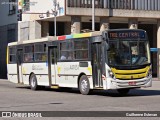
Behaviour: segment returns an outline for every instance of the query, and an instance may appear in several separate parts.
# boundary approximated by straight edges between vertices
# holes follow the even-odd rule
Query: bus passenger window
[[[47,59],[46,55],[44,53],[42,56],[42,61],[46,61]]]
[[[86,59],[88,59],[88,51],[85,51],[83,54],[83,58]]]
[[[61,60],[66,60],[66,56],[63,54],[62,53]]]
[[[65,60],[69,57],[66,55],[69,53],[66,51],[61,51],[60,54],[60,60]]]
[[[69,52],[68,59],[69,60],[73,60],[74,58],[73,52]]]
[[[28,55],[25,55],[25,57],[24,61],[27,61],[25,62],[29,61]]]
[[[47,57],[46,56],[46,44],[42,43],[39,43],[35,44],[34,57],[35,55],[35,61],[39,61],[42,62],[46,61]]]
[[[34,49],[34,45],[26,45],[28,46],[24,46],[24,61],[27,62],[32,62],[34,59],[34,54],[33,56],[34,52],[33,53]]]
[[[16,48],[14,47],[10,48],[9,49],[9,63],[16,63]]]
[[[26,62],[33,61],[33,54],[32,53],[30,54],[25,54],[24,57],[24,61]]]

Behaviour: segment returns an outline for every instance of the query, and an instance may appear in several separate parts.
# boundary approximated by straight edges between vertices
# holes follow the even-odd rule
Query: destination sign
[[[108,34],[108,38],[113,39],[117,39],[124,38],[122,39],[131,38],[139,38],[144,39],[145,37],[145,32],[143,31],[109,31]]]

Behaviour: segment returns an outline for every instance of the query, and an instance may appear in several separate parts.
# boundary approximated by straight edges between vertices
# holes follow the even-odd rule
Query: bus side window
[[[9,63],[16,63],[16,47],[10,47],[9,50]]]
[[[24,56],[25,60],[24,58],[25,62],[33,61],[33,54],[31,53],[27,54],[25,54]]]
[[[66,60],[66,58],[67,58],[65,54],[62,54],[61,56],[61,60]]]
[[[84,51],[83,54],[83,59],[88,59],[88,51]]]
[[[10,49],[9,47],[9,63],[16,63],[16,48],[15,47],[11,47]]]
[[[34,51],[35,61],[39,61],[43,62],[46,61],[47,58],[46,53],[46,44],[42,43],[36,43],[35,46]]]
[[[28,62],[29,60],[29,56],[27,54],[23,56],[26,56],[24,57],[25,59],[24,58],[25,62]]]
[[[72,51],[71,50],[68,54],[68,60],[73,60],[74,59],[74,55]]]
[[[47,59],[47,58],[46,54],[43,54],[42,57],[42,61],[46,61]]]
[[[75,57],[75,59],[84,60],[88,59],[88,51],[89,47],[88,44],[88,40],[86,37],[85,39],[81,39],[76,41],[74,41]]]
[[[34,49],[34,45],[26,45],[28,46],[24,46],[24,60],[25,62],[29,62],[34,61],[34,52],[33,54]]]

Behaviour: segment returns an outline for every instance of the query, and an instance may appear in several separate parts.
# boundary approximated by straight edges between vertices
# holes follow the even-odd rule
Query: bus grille
[[[140,79],[146,77],[148,74],[148,72],[150,68],[150,66],[148,66],[146,67],[141,69],[129,70],[120,70],[115,68],[111,68],[112,71],[117,79],[126,80]]]

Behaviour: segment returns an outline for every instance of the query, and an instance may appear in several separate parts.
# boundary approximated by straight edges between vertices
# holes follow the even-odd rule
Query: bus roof
[[[53,41],[60,40],[64,40],[76,38],[82,38],[95,36],[102,35],[102,32],[104,31],[93,31],[95,32],[81,33],[66,35],[64,35],[55,37],[53,36],[49,36],[44,38],[29,40],[14,42],[8,44],[8,46],[12,46],[22,44],[36,43],[38,42]],[[138,31],[143,31],[145,30],[137,29],[108,29],[110,30],[106,30],[106,32],[115,31],[135,31],[140,30]]]
[[[22,44],[35,43],[39,42],[43,42],[48,41],[50,36],[48,37],[38,39],[28,40],[23,41],[13,42],[9,43],[8,46],[12,46]],[[52,39],[54,38],[53,36]],[[55,39],[56,39],[56,38],[55,37]]]
[[[49,36],[44,38],[29,40],[14,42],[12,42],[8,44],[8,46],[12,46],[21,44],[25,44],[34,43],[41,42],[50,41],[63,40],[77,38],[83,38],[88,37],[101,35],[103,33],[100,31],[94,31],[96,32],[82,33],[68,35],[64,35],[55,37],[53,36]]]

